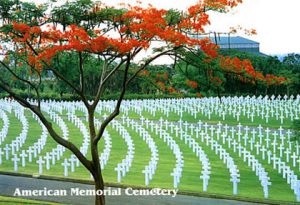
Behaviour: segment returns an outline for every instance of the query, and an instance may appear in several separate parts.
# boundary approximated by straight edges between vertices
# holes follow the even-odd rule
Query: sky
[[[248,38],[260,42],[260,51],[270,55],[290,53],[300,53],[300,27],[297,22],[300,18],[300,0],[243,0],[243,3],[237,7],[231,12],[226,14],[211,14],[211,26],[207,27],[208,31],[228,32],[230,27],[240,25],[244,28],[250,29],[252,28],[257,30],[257,35],[253,36],[246,36],[243,32],[239,33],[240,36],[244,36]],[[166,9],[173,8],[184,10],[190,5],[194,4],[198,0],[142,0],[143,3],[150,3],[155,6]],[[107,4],[112,5],[121,2],[130,3],[135,2],[135,0],[102,0]]]

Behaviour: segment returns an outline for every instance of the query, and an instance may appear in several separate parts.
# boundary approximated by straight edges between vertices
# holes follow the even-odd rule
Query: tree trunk
[[[93,172],[92,174],[94,179],[95,185],[95,190],[97,193],[97,190],[104,190],[104,182],[101,169],[99,157],[97,145],[95,147],[95,145],[91,147],[92,154],[93,168]],[[105,196],[103,195],[96,195],[95,198],[95,205],[105,205]]]
[[[104,183],[101,170],[100,165],[99,163],[99,166],[95,166],[95,170],[93,174],[93,176],[95,183],[95,190],[97,194],[97,190],[102,190],[103,192],[104,188]],[[105,205],[105,196],[103,195],[96,195],[95,198],[95,205]]]
[[[93,178],[94,176],[95,188],[96,193],[97,191],[98,190],[102,190],[103,192],[104,188],[104,183],[101,171],[100,169],[100,173],[94,173],[94,174]],[[105,196],[103,195],[96,195],[95,198],[95,205],[105,205]]]

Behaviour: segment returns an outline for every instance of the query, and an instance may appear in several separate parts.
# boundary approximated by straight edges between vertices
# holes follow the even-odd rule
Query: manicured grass
[[[182,176],[179,186],[179,191],[196,192],[202,192],[202,181],[200,177],[202,166],[200,161],[190,147],[168,130],[167,132],[170,134],[179,146],[184,158],[184,164]],[[150,187],[173,188],[173,178],[170,174],[175,166],[176,160],[175,156],[172,151],[164,141],[155,132],[145,126],[143,126],[152,137],[158,149],[159,160],[155,174],[150,182]],[[149,162],[151,156],[151,152],[147,144],[137,132],[125,123],[124,126],[134,142],[135,148],[135,152],[131,168],[121,182],[122,184],[131,185],[144,186],[144,175],[142,171]],[[197,140],[194,133],[193,136],[207,155],[211,164],[211,173],[208,188],[208,193],[232,195],[232,182],[230,182],[230,174],[224,163],[213,150],[198,138]],[[240,172],[241,177],[241,181],[238,186],[238,196],[263,199],[263,191],[258,178],[252,170],[241,158],[220,139],[218,143],[222,145],[234,160]],[[109,124],[107,131],[111,137],[112,147],[108,162],[103,171],[105,181],[109,183],[117,183],[117,173],[114,169],[125,157],[127,153],[127,145],[125,141],[116,130]],[[254,147],[253,153],[269,174],[272,184],[270,187],[269,199],[289,201],[295,201],[295,196],[290,187],[282,177],[266,161],[262,159],[260,155],[256,155]],[[29,123],[29,129],[27,138],[25,143],[18,153],[33,145],[39,138],[43,129],[32,116],[30,112],[26,111],[26,117]],[[292,123],[288,118],[283,125],[273,117],[269,119],[269,124],[262,119],[256,117],[253,122],[245,116],[240,116],[241,125],[256,126],[260,124],[264,127],[277,128],[281,126],[288,129]],[[22,125],[18,119],[12,114],[7,113],[10,120],[10,124],[8,136],[0,146],[3,148],[5,144],[10,143],[21,133]],[[83,141],[83,136],[79,129],[67,119],[65,110],[61,116],[67,126],[69,131],[69,140],[79,147],[80,147]],[[222,120],[222,116],[211,114],[210,118],[206,115],[197,114],[196,118],[188,112],[183,112],[181,120],[193,123],[200,121],[215,124]],[[48,170],[44,167],[43,175],[63,177],[64,170],[61,164],[65,158],[71,157],[71,152],[66,150],[60,160]],[[143,111],[142,115],[150,120],[158,121],[161,118],[174,122],[180,119],[178,113],[170,112],[168,118],[162,111],[157,111],[154,116],[147,111]],[[82,165],[76,168],[74,173],[69,172],[68,178],[92,180],[90,175]],[[32,164],[27,162],[26,167],[22,167],[19,162],[19,173],[36,174],[38,171],[38,165],[34,162],[38,159],[34,159]],[[51,152],[58,144],[49,136],[48,136],[45,148],[41,152],[40,156],[45,156],[47,152]],[[13,164],[11,160],[5,161],[0,166],[0,170],[5,171],[13,172]],[[238,123],[235,117],[227,115],[223,124],[233,125],[237,125]],[[133,110],[129,110],[129,115],[131,119],[139,120],[141,116]],[[76,115],[87,125],[83,111],[76,110]],[[103,109],[101,113],[97,113],[95,117],[102,120],[103,116],[110,114]],[[101,153],[104,148],[104,139],[99,142],[99,152]],[[292,162],[287,162],[298,176],[299,172],[298,167],[292,168]],[[57,124],[53,123],[53,127],[61,134],[62,132]],[[122,114],[116,118],[121,122]],[[0,130],[4,122],[0,119]],[[266,145],[265,140],[260,145]],[[245,147],[250,150],[249,144]],[[89,151],[86,157],[90,158]],[[274,138],[270,133],[270,139]],[[296,150],[292,145],[292,151]],[[279,156],[279,150],[275,151]],[[277,142],[281,141],[278,137]]]
[[[54,203],[43,201],[31,200],[19,198],[11,197],[0,196],[0,205],[58,205],[58,203]],[[61,202],[60,205],[62,205]]]

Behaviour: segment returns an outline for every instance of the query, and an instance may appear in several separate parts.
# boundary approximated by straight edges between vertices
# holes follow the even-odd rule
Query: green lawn
[[[168,132],[179,146],[184,159],[184,164],[182,176],[179,186],[179,191],[194,192],[202,192],[202,181],[199,177],[201,173],[202,165],[197,156],[193,153],[191,148],[168,130]],[[170,174],[175,166],[176,160],[175,156],[172,151],[164,141],[155,132],[145,126],[143,127],[151,135],[158,149],[159,160],[155,174],[153,178],[150,182],[150,187],[173,188],[173,178]],[[201,142],[200,138],[196,139],[195,132],[192,136],[199,144],[207,155],[211,164],[211,173],[208,188],[208,193],[228,195],[232,195],[232,184],[230,181],[230,173],[223,162],[211,147]],[[122,179],[121,183],[128,185],[144,186],[144,175],[142,171],[149,162],[151,155],[150,149],[140,135],[133,129],[125,123],[124,126],[134,142],[135,148],[135,153],[130,171]],[[222,145],[234,160],[240,172],[241,177],[241,181],[238,186],[238,196],[263,199],[263,191],[258,178],[252,170],[233,150],[228,148],[226,142],[224,145],[221,139],[217,142]],[[125,158],[127,151],[127,145],[124,139],[120,137],[119,133],[109,125],[107,130],[111,138],[112,148],[108,162],[103,171],[104,178],[107,183],[117,183],[117,172],[113,169]],[[275,200],[294,201],[296,197],[284,179],[266,161],[262,159],[260,155],[256,156],[255,149],[252,152],[269,174],[272,184],[269,190],[269,199]],[[29,124],[29,130],[25,145],[20,150],[26,149],[34,144],[39,138],[43,129],[32,116],[30,112],[26,110],[25,114]],[[292,120],[286,119],[283,125],[273,117],[269,119],[269,123],[266,123],[263,119],[256,117],[253,122],[245,116],[240,116],[240,123],[245,126],[257,126],[260,124],[264,127],[277,128],[281,127],[288,128],[291,126]],[[192,123],[196,123],[200,120],[204,123],[208,123],[215,124],[222,120],[222,116],[212,113],[210,117],[203,115],[199,111],[196,118],[188,111],[182,113],[182,120]],[[83,136],[79,128],[78,128],[67,119],[65,110],[61,116],[68,128],[69,134],[69,140],[79,147],[80,147],[83,141]],[[6,112],[10,120],[10,124],[8,136],[0,146],[3,148],[5,144],[10,143],[21,132],[22,126],[20,122],[14,115]],[[147,118],[156,122],[161,118],[166,119],[170,122],[175,122],[180,119],[179,114],[171,111],[167,117],[162,111],[157,110],[154,117],[149,111],[143,111],[142,115]],[[44,169],[43,175],[62,177],[64,172],[61,164],[65,158],[69,158],[72,153],[66,149],[61,159],[57,162],[56,166],[51,166],[50,170]],[[68,178],[91,180],[91,176],[82,165],[76,168],[74,173],[69,172]],[[19,173],[36,174],[38,171],[38,165],[34,162],[38,159],[33,159],[34,163],[27,163],[26,167],[19,166]],[[55,141],[48,135],[46,145],[40,155],[45,156],[47,152],[51,152],[57,145]],[[11,160],[5,161],[0,166],[0,171],[6,171],[13,172],[13,164]],[[234,125],[238,124],[237,119],[229,114],[223,124]],[[131,119],[140,120],[140,115],[134,109],[130,109],[128,113]],[[85,115],[82,111],[76,110],[76,114],[86,126]],[[97,113],[95,117],[101,120],[103,116],[110,113],[103,109],[101,113]],[[291,162],[286,162],[298,176],[300,170],[291,166]],[[62,132],[57,124],[53,122],[53,127],[61,134]],[[101,140],[99,146],[100,151],[104,149],[104,140]],[[116,118],[122,123],[122,114]],[[0,130],[4,122],[0,120]],[[266,142],[264,141],[260,144],[266,146]],[[291,151],[295,151],[294,144]],[[245,147],[250,150],[249,144]],[[87,157],[91,158],[88,151]],[[216,133],[214,133],[214,139],[216,139]],[[273,139],[272,134],[269,138]],[[278,137],[277,142],[281,141]],[[279,154],[278,149],[275,153]],[[233,136],[237,139],[237,135]]]
[[[43,201],[31,200],[19,198],[14,197],[10,197],[0,196],[0,205],[56,205],[59,203],[54,203]]]

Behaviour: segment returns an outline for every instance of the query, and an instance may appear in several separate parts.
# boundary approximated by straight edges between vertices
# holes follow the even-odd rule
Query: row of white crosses
[[[188,113],[196,118],[199,112],[210,120],[213,114],[225,120],[229,116],[233,117],[238,121],[240,121],[240,117],[244,116],[253,122],[257,117],[265,120],[267,124],[271,118],[278,120],[283,124],[286,119],[299,119],[300,112],[299,101],[300,97],[299,95],[294,99],[293,95],[289,100],[286,96],[282,99],[279,95],[275,100],[275,96],[269,97],[267,96],[263,98],[262,96],[256,97],[222,97],[221,102],[219,98],[205,98],[197,99],[193,98],[181,99],[172,99],[138,100],[124,101],[121,108],[122,113],[128,114],[129,110],[136,112],[139,116],[144,110],[154,116],[157,111],[159,111],[168,117],[170,112],[174,112],[181,118],[183,113]],[[104,108],[110,108],[108,111],[112,109],[116,101],[107,101]]]
[[[203,192],[207,192],[208,182],[209,181],[211,172],[211,168],[209,160],[207,156],[200,145],[192,136],[187,134],[187,132],[183,131],[181,122],[178,127],[175,123],[169,123],[166,119],[164,122],[164,126],[167,131],[168,131],[170,127],[170,134],[173,135],[176,129],[176,137],[178,137],[180,133],[180,140],[184,141],[185,144],[189,146],[189,147],[198,158],[202,165],[202,169],[200,179],[204,180],[203,181]],[[160,121],[161,127],[162,125],[162,121]],[[146,121],[148,121],[147,118]]]
[[[70,102],[72,103],[66,102],[62,102],[64,103],[53,103],[50,105],[52,109],[61,114],[62,114],[65,109],[67,113],[67,119],[79,129],[83,137],[83,142],[80,148],[81,153],[85,156],[87,155],[90,139],[89,133],[87,128],[81,119],[75,115],[75,111],[78,109],[82,110],[80,109],[82,108],[76,105],[80,103],[78,103]],[[75,167],[79,167],[80,165],[79,159],[73,154],[68,158],[64,158],[63,162],[60,164],[63,166],[64,170],[64,175],[65,177],[69,176],[69,168],[72,173],[75,172]]]
[[[18,171],[18,161],[20,161],[20,160],[17,155],[17,152],[19,152],[19,150],[23,145],[24,144],[27,137],[28,129],[28,122],[25,116],[24,115],[24,108],[21,107],[16,104],[11,105],[13,106],[14,113],[17,119],[21,122],[22,126],[22,130],[20,134],[14,139],[12,141],[10,144],[5,144],[5,148],[2,150],[5,150],[5,159],[8,160],[10,159],[10,153],[11,155],[11,161],[13,162],[14,166],[14,171]]]
[[[227,144],[228,149],[231,149],[232,146],[234,152],[238,152],[239,157],[243,157],[243,161],[250,167],[251,167],[253,172],[254,170],[257,177],[258,175],[260,182],[261,180],[261,186],[263,187],[264,197],[268,198],[269,189],[268,188],[271,184],[270,179],[268,176],[268,174],[262,164],[256,159],[254,155],[251,154],[246,148],[242,146],[242,144],[240,140],[236,141],[235,136],[234,138],[235,128],[231,126],[231,137],[223,126],[219,124],[218,127],[215,132],[215,135],[212,135],[212,137],[216,135],[217,140],[221,141],[220,138],[220,134],[221,134],[222,138],[222,142],[225,146]],[[249,146],[252,147],[251,150],[252,152],[253,146]],[[222,134],[221,133],[223,128],[223,130],[224,130]],[[246,146],[248,145],[243,144]]]
[[[226,166],[229,171],[230,175],[230,181],[232,182],[233,186],[233,194],[237,196],[238,190],[237,184],[240,182],[240,177],[239,170],[235,164],[233,159],[230,155],[226,150],[226,149],[222,147],[219,143],[207,134],[206,133],[206,137],[204,138],[206,141],[206,145],[209,146],[210,144],[210,148],[215,151],[215,154],[219,155],[219,158],[224,161],[222,162],[227,165]],[[201,138],[201,142],[203,142],[203,138]]]
[[[16,111],[14,111],[16,118],[20,121],[22,125],[22,129],[21,133],[17,136],[15,140],[13,140],[11,144],[13,145],[14,143],[16,146],[16,151],[20,151],[19,150],[23,145],[24,144],[27,137],[28,130],[29,126],[28,121],[24,114],[24,108],[19,106],[20,107],[13,109]],[[12,154],[14,154],[14,150],[12,145]]]
[[[104,169],[109,159],[111,151],[112,146],[111,137],[107,131],[105,130],[103,134],[104,144],[105,144],[104,149],[100,155],[99,160],[100,158],[100,163],[102,171]]]
[[[9,119],[6,113],[0,108],[0,116],[3,121],[3,126],[0,132],[0,145],[2,145],[2,143],[6,137],[8,133],[9,123]],[[2,155],[5,153],[2,150],[1,146],[0,149],[0,166],[2,163]]]
[[[122,124],[117,121],[114,121],[114,126],[115,128],[123,139],[124,139],[127,145],[127,153],[125,157],[122,161],[123,162],[118,163],[116,167],[115,166],[115,170],[117,173],[117,180],[120,184],[122,176],[123,178],[129,170],[132,164],[133,158],[134,158],[135,148],[134,143],[131,137],[127,131],[122,125]]]
[[[3,111],[0,107],[0,118],[3,122],[3,125],[1,130],[0,131],[0,145],[1,147],[2,143],[6,137],[8,133],[9,123],[10,125],[9,120],[9,119],[5,111]]]
[[[111,137],[107,131],[106,129],[103,134],[104,144],[104,148],[100,155],[99,159],[100,161],[101,169],[103,170],[105,167],[109,159],[111,151],[112,145],[112,141]],[[95,119],[95,126],[98,130],[99,129],[101,125],[101,121],[97,119]],[[113,127],[115,124],[113,120],[112,125]]]
[[[205,128],[205,132],[201,131],[201,143],[204,143],[204,139],[206,142],[206,146],[210,146],[211,150],[214,150],[217,155],[219,154],[219,158],[221,159],[228,169],[231,177],[230,180],[233,184],[233,194],[237,196],[238,188],[237,190],[237,185],[240,181],[240,176],[239,171],[236,165],[235,164],[233,159],[227,151],[217,142],[219,141],[214,140],[213,137],[209,136],[207,126]],[[199,126],[195,126],[186,122],[184,124],[180,119],[179,121],[179,129],[181,134],[180,137],[181,138],[183,130],[185,131],[183,132],[188,132],[190,128],[190,132],[192,136],[193,135],[195,130],[196,139],[197,138],[199,138],[199,132],[201,129],[201,122],[197,124]],[[175,130],[177,128],[174,124],[176,123],[171,123],[171,125],[175,126]]]
[[[83,142],[80,148],[81,153],[85,156],[87,155],[87,153],[89,146],[90,142],[90,138],[89,133],[87,128],[80,118],[79,118],[73,113],[68,112],[67,114],[68,116],[68,120],[70,121],[79,129],[83,136]]]
[[[260,155],[260,152],[262,152],[261,156],[264,161],[266,152],[268,156],[268,163],[270,164],[272,163],[274,169],[278,169],[279,174],[283,174],[283,178],[286,178],[288,184],[291,184],[291,188],[295,193],[298,199],[299,195],[299,191],[296,190],[297,186],[295,185],[297,182],[297,176],[284,162],[280,157],[276,157],[276,153],[271,151],[267,149],[263,146],[259,146],[263,143],[261,137],[258,138],[260,142],[255,143],[256,151],[253,147],[253,141],[254,143],[257,134],[260,134],[257,136],[264,136],[260,133],[263,129],[259,126],[257,129],[260,131],[258,133],[252,128],[252,136],[249,141],[247,133],[249,131],[246,125],[244,129],[245,133],[241,138],[241,125],[239,124],[236,131],[234,127],[231,127],[230,134],[228,132],[228,126],[223,126],[219,124],[219,129],[217,129],[215,134],[220,141],[220,126],[225,130],[222,135],[222,142],[224,145],[227,141],[228,148],[233,147],[233,152],[239,151],[239,156],[243,155],[244,162],[248,160],[248,166],[252,166],[252,170],[256,172],[256,174],[259,178],[263,187],[265,199],[268,197],[268,186],[272,184],[269,182],[269,178],[264,170],[262,166],[254,156],[247,150],[243,147],[242,143],[244,143],[244,146],[247,146],[247,141],[249,144],[251,152],[252,150],[256,155]],[[238,140],[236,141],[235,137],[235,133],[237,133]],[[280,135],[283,135],[281,131],[280,127],[279,129]],[[213,131],[214,129],[211,125],[210,129]],[[275,136],[274,142],[276,142],[276,131]],[[203,130],[200,135],[203,136]],[[207,130],[206,127],[207,127],[205,123],[205,130]],[[289,133],[287,130],[287,136]],[[265,130],[269,130],[268,128]],[[298,147],[298,145],[295,146]]]
[[[158,135],[159,133],[159,136],[170,148],[175,156],[176,160],[176,164],[171,175],[172,177],[173,175],[173,187],[176,188],[177,188],[181,178],[184,164],[184,159],[181,151],[178,145],[174,139],[169,135],[169,133],[164,130],[162,126],[160,126],[157,124],[155,124],[155,134]],[[153,129],[153,125],[150,124],[151,128],[150,127],[151,131]]]
[[[38,164],[39,168],[39,174],[43,174],[43,165],[46,164],[46,169],[49,170],[51,166],[51,163],[54,167],[56,165],[57,161],[59,161],[64,154],[66,150],[63,146],[58,144],[58,145],[49,152],[46,153],[44,157],[40,155],[39,156],[37,161],[35,162]],[[68,140],[69,133],[68,128],[65,123],[63,119],[55,112],[52,110],[48,103],[50,102],[44,102],[44,104],[41,104],[41,109],[48,114],[51,120],[56,124],[57,124],[62,131],[62,135],[65,140]],[[42,139],[42,148],[45,144],[44,143],[46,142],[47,134],[46,135],[44,131],[43,133],[44,135]],[[41,149],[38,149],[38,155],[41,151]]]
[[[155,142],[151,136],[143,126],[143,122],[140,124],[136,122],[132,121],[131,120],[133,128],[146,143],[148,146],[151,152],[151,158],[148,164],[142,172],[144,173],[145,177],[145,185],[148,186],[149,186],[150,181],[153,179],[153,174],[154,176],[157,166],[157,165],[159,158],[158,150],[156,145]],[[123,122],[122,120],[123,125],[125,124],[125,120],[123,117]]]
[[[22,167],[25,167],[26,165],[27,157],[30,164],[33,160],[33,158],[37,158],[42,151],[46,144],[48,133],[46,128],[42,123],[33,112],[32,114],[33,118],[37,121],[42,128],[42,132],[40,136],[36,142],[34,142],[34,144],[30,146],[26,149],[23,149],[21,150],[19,155],[21,162]]]
[[[226,165],[230,172],[231,178],[230,180],[233,184],[233,194],[236,195],[237,193],[237,184],[240,180],[239,179],[240,175],[236,165],[234,163],[233,159],[219,143],[209,136],[208,129],[208,125],[206,124],[202,127],[205,128],[201,130],[202,126],[201,122],[198,123],[198,127],[196,127],[192,124],[187,123],[183,123],[184,125],[185,132],[183,132],[182,121],[179,121],[179,128],[173,123],[169,124],[171,129],[171,133],[173,133],[173,129],[175,126],[175,130],[180,130],[180,138],[185,137],[185,143],[190,142],[190,149],[193,144],[194,139],[190,136],[186,134],[189,128],[192,136],[195,130],[196,139],[197,137],[198,139],[200,134],[201,138],[201,142],[204,143],[205,138],[207,146],[211,145],[211,149],[215,151],[217,155],[219,152],[220,157]],[[239,144],[239,152],[240,158],[242,153],[244,153],[244,162],[248,161],[248,166],[252,166],[252,170],[254,171],[261,181],[261,185],[263,186],[264,191],[264,195],[267,199],[268,195],[268,186],[270,185],[269,178],[267,173],[257,159],[252,155],[244,148]],[[219,127],[216,131],[218,140],[220,140],[221,125],[219,123]],[[214,136],[214,130],[215,130],[214,126],[210,126],[211,136]],[[235,141],[233,141],[234,147],[234,152],[236,152],[236,146],[238,143]],[[203,186],[203,191],[206,191],[206,186],[205,188],[206,183],[204,181]],[[224,137],[228,134],[223,133],[223,145],[225,142]],[[231,143],[229,143],[227,148],[231,148]],[[167,130],[167,121],[165,121],[166,128]],[[198,132],[201,131],[201,134]],[[178,135],[178,132],[175,133]]]
[[[168,146],[172,151],[175,156],[176,160],[176,164],[171,175],[172,177],[173,175],[173,184],[174,188],[177,188],[179,183],[180,183],[180,179],[182,176],[182,172],[184,164],[184,160],[182,154],[178,145],[174,139],[161,127],[160,128],[158,124],[152,123],[154,122],[150,123],[147,119],[145,122],[146,128],[150,127],[151,132],[154,132],[155,129],[155,134],[159,136]],[[138,123],[133,120],[128,118],[122,117],[122,122],[125,123],[126,121],[126,126],[128,127],[130,126],[138,132],[144,133],[143,132],[144,129],[140,126],[144,123],[144,119],[141,119],[141,125],[137,125]],[[151,166],[155,166],[152,169],[156,166],[158,158],[156,151],[153,151],[152,154],[152,160],[155,165],[149,165]],[[148,180],[146,173],[145,176],[145,180],[146,184],[150,183],[147,181],[153,176],[150,176]],[[146,167],[144,171],[144,172],[148,172]],[[156,150],[155,149],[154,146],[152,149]]]

